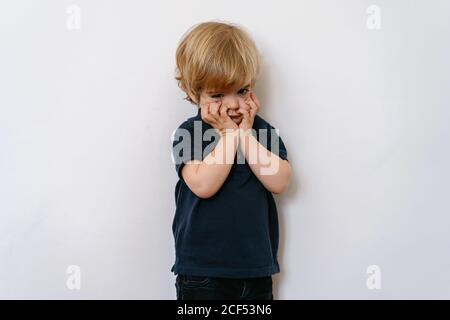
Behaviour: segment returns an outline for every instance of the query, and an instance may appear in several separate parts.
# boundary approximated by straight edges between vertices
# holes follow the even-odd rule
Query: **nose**
[[[231,95],[232,96],[228,96],[224,97],[222,102],[224,106],[226,106],[229,110],[228,109],[228,114],[232,116],[237,115],[239,114],[236,112],[239,108],[239,104],[237,96]]]

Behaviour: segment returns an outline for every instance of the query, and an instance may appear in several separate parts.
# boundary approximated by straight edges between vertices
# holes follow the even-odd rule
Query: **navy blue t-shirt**
[[[172,227],[175,243],[175,262],[171,271],[177,274],[231,278],[245,278],[269,276],[280,271],[277,256],[279,236],[277,210],[273,196],[256,177],[239,148],[228,176],[219,191],[210,198],[200,198],[192,192],[184,181],[181,172],[185,162],[192,159],[203,160],[214,148],[220,137],[216,131],[204,138],[205,130],[214,128],[202,120],[200,108],[197,115],[189,118],[178,127],[173,136],[172,155],[179,180],[175,188],[175,198],[176,208]],[[284,144],[274,127],[258,115],[255,115],[253,129],[259,142],[282,159],[287,160],[287,152]],[[279,145],[273,148],[272,139]],[[190,148],[181,148],[187,144]],[[187,139],[181,146],[182,139]]]

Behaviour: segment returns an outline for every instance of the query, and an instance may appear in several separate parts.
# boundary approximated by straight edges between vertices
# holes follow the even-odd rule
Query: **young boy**
[[[176,78],[181,89],[187,94],[186,99],[198,107],[197,114],[183,122],[174,133],[172,149],[173,158],[179,179],[175,188],[176,210],[172,226],[175,243],[176,258],[172,270],[176,276],[177,299],[272,299],[272,274],[280,272],[277,259],[278,241],[278,229],[277,210],[272,193],[279,194],[286,190],[291,176],[291,168],[287,159],[287,151],[275,128],[257,114],[260,103],[253,90],[260,67],[260,57],[253,41],[248,34],[236,25],[210,21],[197,25],[185,34],[176,51],[177,74]]]

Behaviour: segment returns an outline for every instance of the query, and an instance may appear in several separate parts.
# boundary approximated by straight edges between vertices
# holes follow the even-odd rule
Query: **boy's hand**
[[[239,126],[239,129],[241,129],[245,132],[253,127],[254,120],[255,116],[258,111],[260,107],[260,102],[252,90],[250,93],[250,98],[249,98],[244,101],[244,99],[240,98],[238,98],[240,109],[237,111],[243,114],[243,118]]]
[[[224,134],[227,129],[238,130],[238,125],[229,117],[227,111],[227,107],[223,105],[221,101],[217,102],[207,103],[201,106],[201,115],[203,120],[209,124],[214,128],[219,131],[220,134]]]

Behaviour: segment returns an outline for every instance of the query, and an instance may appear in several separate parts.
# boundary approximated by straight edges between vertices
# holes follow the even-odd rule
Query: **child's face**
[[[244,100],[250,97],[251,87],[248,85],[241,88],[236,91],[228,92],[222,92],[211,90],[206,89],[202,90],[200,97],[200,106],[206,103],[214,102],[218,102],[222,101],[222,105],[228,106],[228,114],[235,123],[239,125],[243,118],[242,114],[237,111],[240,109],[238,98],[242,98]]]

